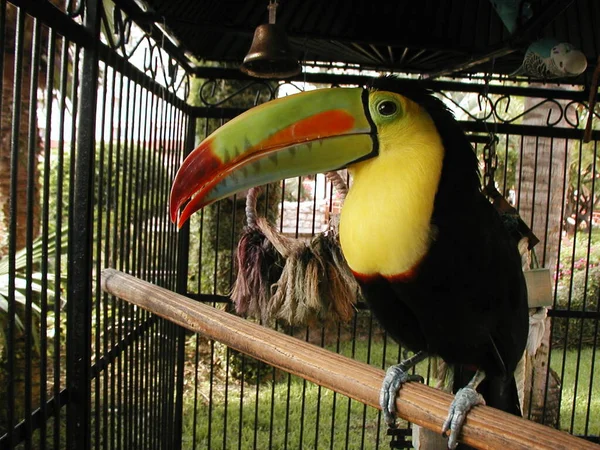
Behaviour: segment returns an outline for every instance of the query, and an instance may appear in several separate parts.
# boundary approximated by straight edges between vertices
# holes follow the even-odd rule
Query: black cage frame
[[[214,289],[208,292],[189,280],[189,267],[207,265],[202,253],[203,221],[186,225],[178,232],[166,214],[169,185],[180,162],[194,147],[198,135],[203,135],[257,102],[274,98],[284,85],[253,81],[232,68],[191,67],[182,50],[165,38],[156,24],[136,23],[134,2],[122,1],[114,9],[96,0],[73,2],[61,9],[48,2],[17,1],[0,4],[0,30],[5,40],[0,65],[13,71],[9,90],[3,77],[2,115],[10,111],[9,154],[10,195],[5,257],[8,265],[6,364],[6,431],[0,438],[0,448],[191,448],[197,444],[197,423],[206,421],[210,437],[212,408],[206,417],[195,417],[192,443],[182,441],[184,397],[190,336],[173,324],[101,293],[99,272],[109,265],[204,302],[228,304],[229,299],[217,284],[217,252],[214,256]],[[497,152],[508,154],[508,136],[517,136],[522,156],[527,140],[549,139],[554,147],[583,146],[581,116],[588,109],[586,92],[556,85],[535,87],[481,80],[447,79],[426,82],[435,92],[458,92],[477,95],[480,110],[474,115],[465,109],[461,121],[480,153],[491,131],[504,139]],[[364,84],[366,75],[365,74],[303,73],[285,85],[292,86],[305,82],[328,86]],[[511,116],[509,102],[515,98],[539,98],[532,110],[552,104],[552,112],[540,126],[516,123],[530,110]],[[597,299],[593,309],[554,306],[550,316],[569,324],[571,319],[592,325],[597,340],[600,315]],[[594,441],[594,421],[588,405],[584,431],[574,429],[575,406],[567,429]],[[242,83],[238,91],[218,97],[222,80]],[[20,287],[18,251],[25,247],[24,290]],[[247,106],[229,106],[231,99],[253,92]],[[19,365],[17,350],[20,340],[25,340],[25,364]],[[594,162],[600,136],[597,127],[591,134]],[[236,236],[218,236],[213,239],[227,240],[231,260]],[[540,259],[558,265],[557,258],[540,249]],[[196,337],[195,381],[198,385],[198,341]],[[36,392],[33,380],[39,371],[41,389]],[[216,437],[228,449],[226,434]],[[587,396],[589,405],[593,398],[591,380]],[[240,429],[237,444],[241,449],[244,438]],[[43,113],[36,110],[39,102],[47,104]],[[309,331],[291,331],[309,339]],[[228,367],[232,356],[228,349],[224,357]],[[26,230],[24,242],[19,242],[20,229]],[[215,343],[208,347],[214,362]],[[22,397],[24,411],[15,411]],[[20,391],[19,378],[24,378],[24,391]],[[39,260],[33,258],[37,247],[41,253]],[[253,448],[261,448],[254,434]],[[211,395],[214,371],[210,367]],[[194,85],[199,95],[189,96]],[[193,77],[205,80],[193,85]],[[368,334],[376,333],[370,323]],[[566,219],[563,206],[561,223]]]

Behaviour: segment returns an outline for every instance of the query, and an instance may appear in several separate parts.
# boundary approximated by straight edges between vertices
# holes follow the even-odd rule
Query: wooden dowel
[[[257,359],[378,409],[379,390],[385,374],[382,370],[348,358],[216,309],[113,269],[103,269],[101,288],[106,292],[134,304],[192,331],[197,332]],[[583,449],[599,450],[600,446],[557,430],[484,406],[477,406],[469,414],[463,429],[461,441],[472,446],[483,449]],[[452,399],[451,395],[419,383],[407,383],[400,391],[397,401],[399,416],[411,422],[435,431],[440,431]]]

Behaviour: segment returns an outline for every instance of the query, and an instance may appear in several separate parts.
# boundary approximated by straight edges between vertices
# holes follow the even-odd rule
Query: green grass
[[[227,426],[224,422],[224,401],[216,401],[213,406],[213,419],[210,440],[207,420],[208,408],[205,403],[200,407],[195,448],[200,449],[208,448],[209,439],[213,448],[285,448],[329,448],[333,438],[335,448],[345,448],[347,438],[349,448],[375,448],[378,425],[378,413],[372,408],[366,408],[361,404],[353,401],[310,383],[305,383],[297,377],[286,378],[274,384],[269,383],[261,385],[257,394],[255,385],[245,385],[243,408],[240,408],[240,389],[230,389],[228,395]],[[191,448],[193,419],[187,416],[184,426],[184,448]],[[240,410],[242,423],[240,433]],[[188,409],[193,409],[193,405],[188,404]],[[285,408],[289,399],[289,409]]]
[[[242,383],[230,376],[226,379],[225,352],[217,353],[218,370],[214,372],[212,391],[206,372],[200,373],[196,411],[197,415],[194,419],[194,403],[193,380],[189,380],[184,402],[184,417],[183,442],[186,449],[275,448],[363,449],[388,448],[390,440],[376,410],[303,380],[263,366],[259,386],[246,380]],[[588,406],[590,383],[593,378],[600,380],[600,367],[595,364],[593,377],[591,371],[592,349],[583,349],[578,372],[577,370],[577,351],[567,350],[561,404],[561,429],[578,434],[600,435],[600,382],[593,383],[591,401]],[[381,367],[384,356],[383,340],[375,337],[369,349],[367,338],[341,344],[338,353]],[[385,367],[396,362],[398,357],[398,347],[392,343],[385,350]],[[555,350],[552,355],[552,366],[560,375],[562,370],[563,350]],[[416,372],[426,376],[429,368],[427,360],[418,366]],[[579,373],[577,389],[575,392],[575,374]],[[210,412],[212,419],[210,432],[208,422]],[[193,434],[194,420],[196,424],[195,442]],[[225,404],[227,404],[227,420],[225,424]],[[209,413],[210,398],[213,406]]]
[[[194,393],[192,388],[185,394],[184,415],[184,448],[194,449],[217,448],[275,448],[305,448],[364,449],[387,448],[386,430],[381,423],[378,411],[301,379],[263,366],[260,372],[261,381],[258,386],[245,380],[243,384],[231,377],[225,379],[224,361],[226,357],[224,352],[217,350],[218,370],[214,372],[215,381],[211,390],[207,372],[202,371],[203,381],[198,383],[197,411],[195,445],[193,433],[194,421]],[[384,349],[381,339],[375,339],[370,351],[366,340],[358,340],[354,350],[351,342],[343,343],[338,352],[365,362],[369,359],[375,365],[381,367]],[[394,344],[386,349],[386,366],[397,361],[398,347]],[[225,387],[227,383],[227,423],[225,423]],[[246,364],[246,373],[250,373],[249,366],[257,364],[253,361]],[[208,425],[208,413],[213,417],[210,431]],[[230,357],[230,363],[236,362],[239,369],[240,361]],[[213,407],[209,412],[209,406],[211,395]],[[239,404],[243,389],[243,404]],[[193,387],[193,381],[187,385]]]
[[[567,350],[557,349],[552,352],[551,366],[562,379],[561,413],[560,418],[560,428],[573,434],[600,435],[600,349],[594,349],[590,348],[583,348],[578,360],[578,350]],[[595,361],[592,373],[592,361]],[[564,361],[564,374],[562,369]],[[591,386],[591,398],[590,395],[590,384]]]

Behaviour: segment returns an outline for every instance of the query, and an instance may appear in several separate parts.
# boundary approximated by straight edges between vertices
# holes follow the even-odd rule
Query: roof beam
[[[437,51],[453,51],[461,53],[474,52],[473,48],[459,46],[446,36],[437,38],[425,33],[417,34],[408,32],[402,33],[402,30],[394,30],[388,34],[383,30],[379,30],[379,34],[342,35],[313,33],[291,28],[282,23],[288,37],[291,41],[303,42],[307,40],[326,41],[335,41],[350,46],[354,44],[367,46],[372,45],[387,47],[422,49]],[[173,16],[165,16],[164,21],[174,29],[185,26],[208,33],[220,33],[248,38],[249,43],[253,36],[255,29],[246,25],[240,26],[235,26],[181,19]]]

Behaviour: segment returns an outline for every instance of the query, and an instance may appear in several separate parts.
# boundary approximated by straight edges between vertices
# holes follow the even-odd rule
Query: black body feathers
[[[487,378],[481,388],[488,405],[518,414],[518,400],[515,406],[516,388],[514,384],[513,373],[524,351],[528,332],[528,311],[526,289],[517,244],[505,229],[498,213],[481,192],[476,156],[469,142],[450,112],[440,100],[432,96],[429,91],[415,88],[413,84],[406,86],[391,77],[374,81],[373,88],[399,93],[411,99],[426,109],[434,121],[445,147],[445,156],[432,219],[436,232],[436,237],[412,280],[392,282],[381,277],[361,284],[364,295],[377,318],[390,335],[413,351],[424,351],[441,357],[449,364],[485,370]]]

